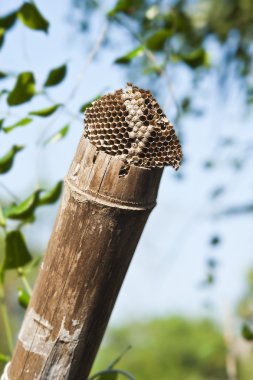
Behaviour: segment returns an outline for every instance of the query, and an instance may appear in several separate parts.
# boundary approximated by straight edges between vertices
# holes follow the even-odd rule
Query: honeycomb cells
[[[178,170],[182,157],[182,152],[180,143],[176,135],[172,125],[166,117],[158,104],[149,91],[142,90],[128,82],[126,89],[118,90],[113,94],[108,94],[96,101],[86,110],[85,119],[85,135],[94,146],[99,150],[111,155],[117,156],[127,165],[133,165],[148,168],[170,166]]]

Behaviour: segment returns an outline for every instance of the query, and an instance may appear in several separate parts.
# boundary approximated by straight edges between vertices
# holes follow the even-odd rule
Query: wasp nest
[[[146,91],[128,83],[124,90],[120,89],[113,94],[106,95],[94,102],[86,111],[85,119],[86,127],[85,133],[90,142],[99,150],[103,151],[111,155],[117,156],[122,159],[126,166],[133,165],[147,168],[162,167],[169,165],[176,169],[179,168],[182,157],[182,152],[180,144],[172,125],[166,117],[159,105],[148,90]]]

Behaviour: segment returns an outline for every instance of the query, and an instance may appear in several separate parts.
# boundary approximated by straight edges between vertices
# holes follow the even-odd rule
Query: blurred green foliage
[[[168,67],[172,68],[173,64],[185,63],[192,71],[195,79],[200,73],[197,69],[207,70],[210,65],[219,73],[222,84],[232,75],[238,79],[244,87],[244,93],[247,101],[251,99],[250,94],[252,90],[252,63],[251,46],[253,35],[253,3],[249,0],[177,0],[173,1],[163,0],[159,1],[147,0],[118,0],[112,9],[107,12],[110,23],[115,23],[119,28],[123,26],[133,38],[133,52],[126,52],[125,59],[120,57],[116,59],[116,63],[128,63],[138,58],[142,72],[150,75],[152,70],[146,70],[151,64],[150,60],[146,54],[141,55],[139,51],[148,49],[158,54],[158,61],[161,67]],[[102,1],[91,1],[73,0],[74,5],[83,11],[80,23],[86,27],[82,30],[86,31],[92,21],[89,14],[102,7]],[[220,47],[218,63],[214,67],[208,52],[208,45],[211,40]]]
[[[227,380],[228,376],[226,370],[226,355],[227,349],[225,345],[221,327],[210,320],[206,319],[189,319],[184,317],[176,316],[162,319],[158,319],[144,323],[135,323],[116,329],[110,331],[106,337],[103,348],[99,352],[93,371],[96,371],[102,368],[106,368],[111,361],[128,345],[132,346],[131,350],[126,353],[120,361],[118,367],[125,369],[134,374],[137,379],[154,380],[154,379],[165,380]],[[241,348],[242,355],[238,360],[240,364],[240,380],[251,380],[251,375],[247,372],[253,369],[251,361],[253,357],[249,350],[244,351],[243,346]],[[120,376],[116,379],[121,380]]]

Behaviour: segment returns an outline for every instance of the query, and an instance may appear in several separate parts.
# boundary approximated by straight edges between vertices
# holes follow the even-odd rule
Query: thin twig
[[[69,116],[73,118],[79,118],[78,114],[74,113],[66,106],[67,102],[67,100],[63,103],[65,104],[61,104],[61,108],[59,108],[58,113],[63,112],[67,114]],[[47,91],[45,91],[42,93],[49,102],[53,105],[57,104],[57,101],[52,98]]]
[[[122,26],[135,38],[144,46],[144,52],[146,56],[149,60],[152,63],[156,65],[158,64],[156,56],[155,56],[151,50],[146,47],[145,42],[139,34],[130,30],[128,26],[125,25],[122,21],[122,20],[115,16],[115,20]],[[172,84],[172,81],[167,72],[165,67],[163,67],[159,70],[158,74],[164,78],[167,84],[170,94],[172,101],[173,101],[177,111],[177,117],[178,119],[181,114],[181,108],[176,98]]]
[[[39,145],[42,140],[46,139],[46,135],[47,135],[49,130],[55,125],[57,121],[60,117],[62,113],[66,113],[70,118],[69,124],[75,119],[81,120],[79,119],[81,118],[79,115],[72,112],[66,107],[65,102],[63,105],[57,112],[54,119],[49,123],[48,124],[39,135],[39,136],[36,141],[36,144]],[[48,101],[49,101],[53,104],[54,104],[58,103],[46,92],[44,94]]]
[[[13,346],[12,331],[8,314],[6,303],[6,299],[4,290],[4,286],[2,283],[0,286],[0,313],[2,317],[3,323],[7,341],[9,353],[12,354],[13,350]]]
[[[78,89],[82,82],[86,74],[87,70],[93,61],[97,54],[105,39],[109,26],[108,22],[106,22],[103,26],[92,48],[89,53],[82,69],[80,72],[76,82],[71,91],[65,102],[66,105],[70,100],[72,100],[78,90]]]
[[[99,50],[105,38],[106,34],[108,30],[108,23],[103,25],[103,26],[98,36],[89,53],[82,69],[79,74],[76,82],[63,104],[62,108],[58,110],[57,117],[53,122],[49,124],[47,128],[42,131],[38,138],[36,143],[39,144],[43,140],[44,140],[48,132],[58,119],[61,114],[65,112],[72,118],[70,122],[76,118],[80,119],[79,115],[75,114],[69,110],[66,105],[73,99],[76,93],[84,78],[88,68],[93,61]],[[51,103],[55,104],[57,103],[46,91],[44,94]]]
[[[173,101],[177,111],[177,119],[181,114],[181,108],[176,98],[173,87],[171,78],[170,77],[164,66],[160,71],[160,75],[163,76],[167,84],[170,94],[172,101]],[[148,49],[146,49],[146,47],[144,51],[147,57],[152,63],[157,64],[157,60],[155,54],[154,56],[153,52]]]
[[[32,289],[28,281],[26,276],[24,275],[26,274],[23,274],[20,276],[22,281],[29,296],[31,297],[32,293]]]
[[[112,369],[122,358],[132,347],[130,344],[129,346],[127,346],[119,356],[114,359],[110,365],[109,365],[107,369]]]

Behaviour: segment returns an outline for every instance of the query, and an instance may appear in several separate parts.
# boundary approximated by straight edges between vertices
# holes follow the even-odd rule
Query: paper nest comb
[[[121,174],[124,175],[124,169],[133,165],[148,168],[171,166],[176,169],[179,168],[182,158],[182,152],[180,143],[171,124],[150,92],[128,83],[125,89],[118,90],[113,94],[108,94],[93,102],[91,107],[86,110],[85,119],[85,135],[89,140],[99,151],[103,151],[111,155],[118,156],[124,163],[124,167]]]

